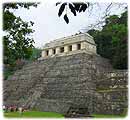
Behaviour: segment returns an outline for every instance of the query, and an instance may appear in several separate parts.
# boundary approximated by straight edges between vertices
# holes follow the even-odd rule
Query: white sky
[[[32,7],[28,10],[22,8],[14,11],[16,15],[21,17],[23,20],[28,21],[32,21],[34,22],[34,26],[32,28],[36,31],[33,33],[33,37],[35,42],[34,46],[42,48],[42,46],[46,43],[55,39],[71,35],[76,33],[80,30],[86,28],[91,24],[94,24],[95,22],[100,20],[107,5],[111,3],[100,3],[100,8],[98,7],[94,7],[91,13],[91,16],[88,12],[88,10],[85,11],[87,12],[77,14],[77,16],[73,16],[73,14],[72,13],[68,11],[69,21],[70,21],[69,24],[66,24],[63,18],[63,16],[59,17],[58,16],[58,12],[60,5],[58,6],[55,5],[55,3],[47,2],[43,2],[39,4],[37,8],[33,7]],[[117,9],[117,7],[115,7],[111,10],[113,11],[112,14],[117,14],[121,13],[121,9]],[[63,14],[64,16],[64,13]]]

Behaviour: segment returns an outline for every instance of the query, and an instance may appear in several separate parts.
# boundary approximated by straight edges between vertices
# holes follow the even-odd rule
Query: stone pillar
[[[49,56],[53,55],[53,50],[51,49],[49,49]]]
[[[86,46],[86,42],[81,42],[81,49],[86,49],[87,45]]]
[[[44,51],[46,50],[42,51],[42,55],[40,56],[45,57],[46,57],[46,51]]]
[[[72,44],[72,51],[77,50],[77,44]]]
[[[59,54],[60,52],[60,47],[57,47],[56,50],[56,54]]]
[[[68,52],[69,50],[68,51],[68,46],[64,46],[64,52]]]

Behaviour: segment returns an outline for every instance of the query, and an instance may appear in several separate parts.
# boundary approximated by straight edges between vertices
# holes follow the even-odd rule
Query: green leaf
[[[60,7],[58,14],[59,18],[61,16],[64,10],[66,5],[67,5],[67,3],[63,3]]]
[[[69,20],[66,13],[64,16],[64,19],[68,25],[69,22]]]
[[[73,8],[73,5],[69,3],[69,7],[71,11],[74,15],[75,17],[76,15],[76,11],[74,6]]]

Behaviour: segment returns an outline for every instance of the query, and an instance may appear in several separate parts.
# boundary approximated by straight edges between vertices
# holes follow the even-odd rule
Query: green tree
[[[34,42],[33,38],[29,35],[35,31],[30,28],[32,27],[34,23],[32,21],[28,22],[23,21],[20,17],[15,16],[13,12],[10,11],[13,9],[20,9],[18,8],[23,7],[27,9],[28,9],[32,6],[36,7],[37,5],[37,3],[4,3],[3,6],[3,30],[5,33],[4,37],[3,35],[4,54],[4,64],[14,65],[16,61],[16,60],[21,59],[29,59],[32,53],[33,44]]]
[[[88,33],[92,35],[94,38],[97,45],[97,53],[106,58],[110,59],[111,62],[114,68],[119,69],[127,69],[128,65],[128,49],[127,51],[128,45],[128,36],[127,19],[127,11],[126,11],[120,15],[122,16],[120,17],[116,15],[113,15],[107,18],[106,19],[106,23],[101,31],[95,30],[89,30]]]
[[[42,49],[38,48],[33,48],[32,50],[32,54],[30,58],[30,60],[36,60],[41,57],[41,55]]]

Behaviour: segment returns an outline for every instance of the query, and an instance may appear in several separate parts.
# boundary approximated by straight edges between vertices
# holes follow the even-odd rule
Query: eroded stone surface
[[[123,96],[123,101],[118,103],[119,98],[116,92],[112,88],[112,92],[102,91],[104,87],[110,89],[109,81],[112,81],[113,73],[112,78],[108,72],[105,74],[100,74],[106,72],[104,71],[109,71],[113,70],[107,59],[103,58],[98,55],[92,55],[85,53],[78,53],[80,54],[68,55],[70,56],[55,57],[46,59],[29,64],[25,66],[20,70],[18,71],[6,81],[4,81],[4,104],[9,105],[24,105],[27,107],[34,108],[38,110],[45,111],[57,112],[61,113],[66,114],[70,108],[83,108],[87,109],[89,113],[104,113],[109,114],[116,113],[120,114],[122,112],[119,108],[127,108],[127,87],[126,92],[120,91],[120,96]],[[126,87],[127,82],[121,82],[122,80],[120,79],[120,84],[124,83]],[[127,80],[127,74],[121,78]],[[104,80],[105,78],[109,78],[105,84]],[[114,98],[111,96],[117,96],[116,100],[110,98]],[[117,79],[118,81],[118,76]]]

